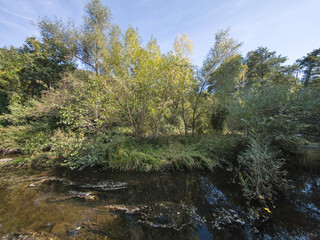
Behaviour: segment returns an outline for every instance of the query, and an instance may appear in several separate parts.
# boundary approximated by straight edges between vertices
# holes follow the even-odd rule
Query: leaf
[[[269,213],[271,213],[271,210],[270,212],[269,208],[268,209],[267,207],[263,209],[265,210]]]

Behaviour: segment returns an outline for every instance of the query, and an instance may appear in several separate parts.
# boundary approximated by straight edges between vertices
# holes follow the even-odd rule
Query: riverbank
[[[170,136],[154,138],[136,138],[129,135],[112,134],[104,137],[85,138],[87,141],[63,133],[58,140],[50,139],[51,145],[36,138],[39,144],[37,145],[30,142],[24,146],[33,146],[32,154],[19,155],[13,162],[6,161],[6,165],[13,165],[17,167],[38,168],[48,169],[63,168],[74,170],[94,169],[120,172],[124,171],[149,172],[153,173],[166,171],[205,170],[211,171],[224,169],[232,173],[234,181],[238,183],[248,201],[259,201],[266,204],[272,201],[278,193],[289,187],[286,171],[289,165],[296,164],[297,166],[318,168],[320,155],[317,149],[317,143],[307,142],[302,139],[295,149],[292,148],[292,141],[288,144],[280,143],[284,148],[275,155],[271,153],[276,151],[271,148],[265,148],[261,142],[247,142],[246,137],[239,135],[224,135],[220,134],[197,137],[187,136]],[[309,158],[310,153],[314,158]],[[257,186],[257,182],[262,184]]]
[[[35,144],[32,140],[20,146],[23,151],[18,160],[21,164],[30,165],[40,165],[50,167],[55,167],[59,166],[82,170],[87,167],[99,167],[106,170],[135,171],[147,172],[152,171],[180,170],[187,169],[211,169],[224,163],[229,164],[236,158],[238,154],[243,148],[243,144],[240,136],[232,135],[211,135],[199,137],[172,136],[153,138],[138,138],[122,135],[115,135],[102,137],[95,136],[94,140],[87,138],[88,142],[81,139],[63,135],[57,140],[52,139],[50,143],[41,141]],[[15,148],[8,148],[10,152],[14,152]],[[34,146],[31,152],[29,145]]]

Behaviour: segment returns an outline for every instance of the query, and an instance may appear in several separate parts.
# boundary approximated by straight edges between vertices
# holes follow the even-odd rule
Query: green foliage
[[[294,110],[295,105],[294,101],[295,93],[295,89],[290,88],[290,86],[272,86],[268,87],[265,87],[262,93],[259,88],[251,88],[242,92],[234,101],[230,103],[228,110],[229,114],[227,118],[228,126],[232,131],[244,132],[248,136],[260,136],[269,144],[276,143],[296,134],[298,130],[298,125]]]
[[[296,147],[297,133],[318,138],[320,130],[320,99],[318,82],[319,78],[319,48],[298,61],[298,65],[284,66],[285,58],[262,47],[248,53],[245,61],[239,53],[240,43],[229,36],[230,28],[216,33],[214,46],[210,50],[202,68],[198,70],[191,63],[193,44],[186,34],[178,35],[174,42],[173,51],[162,53],[156,39],[152,38],[144,45],[138,31],[131,26],[124,32],[116,25],[112,23],[110,10],[98,0],[92,0],[86,6],[82,25],[78,27],[72,23],[64,24],[60,21],[44,19],[39,22],[41,41],[29,37],[21,48],[0,49],[0,137],[0,151],[20,150],[26,162],[79,169],[98,166],[105,169],[151,171],[195,169],[211,169],[216,166],[233,165],[238,169],[237,175],[245,196],[251,199],[272,197],[275,189],[284,186],[285,180],[282,169],[284,152],[293,152]],[[303,70],[305,87],[297,83],[297,73],[299,66]],[[89,70],[75,69],[75,62],[80,63]],[[212,132],[216,135],[205,135]]]
[[[73,64],[67,60],[63,52],[57,51],[56,49],[52,49],[47,45],[38,41],[34,38],[27,38],[25,43],[23,47],[19,49],[19,53],[25,55],[26,59],[26,64],[20,72],[20,79],[29,90],[31,96],[40,96],[41,90],[48,90],[52,88],[56,87],[57,83],[61,80],[62,74],[68,71],[73,71],[75,68]]]
[[[101,166],[105,169],[120,170],[158,171],[173,169],[195,169],[204,168],[211,169],[219,163],[220,159],[208,158],[213,153],[204,148],[200,148],[194,139],[182,138],[177,137],[149,139],[130,137],[123,135],[115,134],[94,136],[86,136],[83,132],[65,131],[58,129],[53,135],[50,140],[51,150],[47,155],[52,165],[66,166],[72,169],[82,169],[86,167]],[[216,151],[219,151],[217,146]]]
[[[214,131],[222,133],[224,127],[225,121],[226,118],[228,113],[227,109],[221,106],[217,106],[212,113],[210,120],[211,125]]]
[[[64,131],[58,128],[53,135],[50,140],[50,146],[52,146],[49,154],[48,154],[51,164],[57,166],[65,166],[71,169],[77,169],[81,170],[86,167],[90,167],[95,166],[101,164],[101,158],[98,146],[95,145],[96,139],[91,139],[85,136],[83,131],[78,132],[68,131]]]
[[[113,123],[112,113],[114,112],[113,98],[112,92],[108,90],[105,78],[97,76],[90,76],[84,81],[75,79],[74,76],[69,76],[67,81],[75,81],[73,86],[69,89],[65,89],[67,92],[67,101],[61,103],[59,107],[59,114],[61,118],[61,123],[62,123],[74,129],[81,128],[87,128],[88,130],[99,131]],[[59,94],[59,92],[53,94]]]
[[[228,126],[231,131],[244,133],[244,139],[248,143],[247,149],[238,156],[238,178],[243,189],[244,196],[250,199],[267,199],[272,197],[276,187],[284,187],[285,180],[282,168],[284,161],[280,158],[281,150],[293,151],[296,147],[296,135],[299,127],[295,110],[295,90],[287,86],[268,87],[264,87],[264,91],[260,91],[260,87],[243,90],[235,100],[231,102],[228,108],[229,113],[227,117]]]
[[[1,105],[2,113],[8,112],[8,106],[11,101],[17,102],[21,102],[21,96],[23,95],[22,86],[21,82],[19,78],[19,74],[25,62],[24,57],[19,54],[15,48],[11,47],[10,49],[0,48],[0,83]]]
[[[272,199],[274,193],[276,189],[285,189],[286,185],[285,175],[285,171],[281,169],[284,163],[284,160],[279,158],[277,153],[273,151],[267,143],[261,139],[250,138],[248,148],[238,156],[238,165],[239,163],[238,175],[243,192],[244,196],[250,200],[254,199],[258,199],[263,200]]]
[[[239,55],[235,55],[226,59],[225,59],[223,63],[212,73],[210,82],[209,91],[214,91],[215,97],[219,99],[219,101],[223,103],[233,92],[238,91],[245,86],[245,76],[247,69],[243,62],[243,58]]]
[[[2,139],[0,143],[0,151],[7,152],[13,152],[24,153],[28,155],[36,154],[42,152],[43,147],[48,146],[48,136],[50,136],[50,131],[35,126],[29,125],[23,126],[16,126],[0,127],[0,135]]]
[[[275,52],[271,52],[265,47],[259,47],[254,51],[248,53],[246,58],[246,62],[248,69],[247,75],[248,83],[251,87],[253,85],[261,87],[263,89],[264,85],[269,84],[275,84],[279,83],[288,85],[297,83],[297,79],[293,75],[292,67],[286,67],[281,65],[288,59],[286,57],[282,57],[281,55],[277,56]]]
[[[3,91],[0,91],[0,114],[6,113],[7,111],[7,107],[9,104],[9,99],[7,93]]]
[[[303,76],[302,80],[304,85],[306,86],[310,83],[320,83],[320,48],[316,49],[310,53],[306,54],[308,55],[297,61],[299,65],[301,70],[303,70]]]
[[[107,164],[108,168],[122,170],[136,170],[147,171],[154,170],[177,169],[181,170],[184,169],[195,169],[204,168],[211,169],[218,164],[218,160],[209,158],[208,153],[198,148],[198,144],[193,139],[172,137],[170,138],[159,138],[151,140],[135,138],[126,138],[117,140],[108,146],[109,159],[108,159]]]
[[[2,100],[1,105],[2,112],[8,112],[10,104],[22,104],[34,97],[40,97],[44,90],[49,90],[56,87],[62,76],[67,71],[73,71],[75,67],[71,62],[66,60],[65,56],[60,52],[56,51],[56,49],[52,49],[47,45],[38,41],[34,38],[27,38],[23,47],[17,49],[13,48],[9,49],[1,49],[0,54],[0,95]]]
[[[213,48],[211,48],[205,61],[204,60],[203,69],[205,77],[208,83],[208,91],[217,93],[221,96],[226,95],[235,90],[237,86],[236,82],[241,78],[241,72],[245,72],[245,68],[242,67],[242,60],[239,54],[239,49],[242,44],[237,41],[229,36],[230,32],[230,28],[219,31],[215,36],[215,44]]]
[[[239,42],[235,39],[230,37],[230,28],[228,28],[224,30],[221,30],[215,34],[215,44],[210,50],[204,63],[204,69],[207,74],[206,75],[208,76],[212,74],[225,60],[229,58],[239,54],[239,48],[241,47],[242,43]]]
[[[294,100],[295,104],[293,108],[295,115],[298,120],[299,132],[303,134],[307,137],[310,136],[316,139],[320,139],[320,99],[319,90],[320,92],[320,86],[316,84],[311,84],[308,86],[300,89],[295,96]]]
[[[209,135],[200,139],[197,144],[197,149],[203,152],[205,152],[210,159],[215,159],[219,164],[228,163],[233,163],[237,157],[239,153],[243,150],[245,144],[245,139],[239,135],[222,135],[216,134],[218,135]]]
[[[263,93],[259,87],[244,90],[229,104],[228,109],[229,113],[227,117],[228,127],[234,132],[242,133],[246,142],[248,142],[247,150],[238,156],[239,172],[239,180],[243,188],[244,195],[251,199],[262,197],[266,199],[271,197],[277,187],[284,187],[286,182],[282,167],[284,162],[281,158],[284,152],[289,152],[293,153],[296,151],[298,142],[297,133],[306,133],[310,134],[310,130],[315,131],[319,126],[318,121],[313,119],[319,119],[319,97],[317,93],[317,89],[307,88],[297,88],[290,86],[283,85],[283,86],[276,85],[265,87]]]

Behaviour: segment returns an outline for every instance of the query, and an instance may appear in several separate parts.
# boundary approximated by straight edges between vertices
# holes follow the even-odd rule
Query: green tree
[[[24,45],[19,48],[1,49],[0,56],[0,84],[2,104],[2,109],[12,103],[23,103],[29,98],[41,96],[43,90],[48,90],[55,87],[60,80],[65,72],[74,70],[75,68],[72,62],[68,61],[61,52],[56,51],[45,44],[33,38],[27,38]]]
[[[196,83],[191,90],[191,99],[190,99],[192,110],[192,122],[191,120],[192,133],[193,137],[198,124],[199,119],[204,115],[209,115],[207,114],[206,114],[210,108],[211,102],[211,97],[212,95],[208,93],[207,89],[208,85],[207,79],[204,74],[202,70],[197,70],[195,76],[194,76]],[[201,132],[205,127],[203,126],[199,128],[201,129]],[[208,119],[206,119],[205,122],[208,122]],[[204,124],[199,124],[202,125]]]
[[[35,96],[35,95],[39,96],[42,90],[48,90],[51,88],[56,86],[61,79],[63,73],[74,70],[75,68],[72,62],[68,61],[65,57],[62,52],[56,50],[51,48],[47,45],[38,41],[34,38],[27,38],[26,42],[23,47],[19,49],[19,53],[25,56],[26,63],[20,72],[20,80],[29,91],[31,95]]]
[[[85,14],[83,18],[83,24],[80,28],[76,28],[72,21],[66,26],[60,21],[56,19],[54,21],[47,18],[42,19],[38,24],[43,41],[56,48],[64,48],[64,51],[67,52],[69,57],[79,61],[90,70],[94,71],[97,75],[102,73],[104,60],[107,54],[108,36],[109,32],[112,27],[111,20],[112,17],[109,8],[101,4],[100,0],[93,0],[85,6]]]
[[[0,108],[0,113],[8,112],[8,106],[13,98],[16,98],[16,100],[19,100],[19,96],[23,93],[19,92],[22,90],[19,75],[20,71],[23,67],[24,61],[23,57],[18,52],[16,48],[12,47],[10,49],[2,48],[0,50]]]
[[[320,81],[320,48],[314,50],[306,56],[301,59],[297,61],[303,73],[302,81],[305,86],[306,86],[312,82],[315,83],[319,83]]]
[[[257,84],[263,88],[266,82],[273,82],[276,73],[280,73],[282,70],[281,64],[285,62],[287,59],[286,57],[282,57],[281,55],[277,56],[275,52],[271,52],[265,47],[259,47],[254,51],[252,51],[247,54],[246,61],[248,68],[247,76],[249,85]]]
[[[210,79],[209,80],[208,80],[211,86],[212,85],[214,80],[211,79],[212,74],[213,74],[224,61],[231,57],[235,55],[239,55],[239,48],[241,47],[242,43],[239,42],[233,38],[230,37],[230,28],[225,29],[227,30],[221,30],[215,34],[215,44],[210,50],[204,62],[203,67],[206,77]]]
[[[245,86],[246,82],[246,78],[247,66],[243,62],[243,58],[239,55],[234,55],[223,62],[216,70],[211,77],[211,83],[209,87],[209,91],[214,91],[215,96],[222,104],[226,104],[226,99],[230,98],[231,94],[236,91],[238,91]]]
[[[216,35],[215,40],[215,44],[213,48],[211,48],[209,53],[205,61],[203,66],[203,70],[206,80],[208,84],[208,91],[216,93],[221,93],[220,96],[225,95],[229,92],[238,88],[244,84],[239,82],[244,80],[245,74],[245,68],[242,63],[242,59],[239,54],[239,49],[241,45],[238,41],[230,37],[230,29],[228,29],[219,31]]]
[[[91,68],[97,74],[101,73],[102,70],[103,60],[105,57],[107,49],[108,34],[107,33],[111,27],[111,13],[108,7],[102,5],[100,0],[93,0],[86,5],[85,10],[85,14],[83,20],[84,24],[83,25],[80,33],[78,32],[79,43],[78,50],[78,58]]]
[[[192,109],[190,101],[190,96],[192,88],[194,88],[196,84],[195,80],[196,80],[193,76],[193,72],[191,64],[191,60],[190,58],[193,52],[193,48],[194,44],[189,38],[187,34],[177,36],[174,41],[174,45],[175,63],[176,67],[172,67],[175,75],[173,79],[177,87],[177,92],[176,92],[179,103],[181,115],[184,123],[185,133],[187,136],[191,123],[191,119]]]
[[[242,62],[242,59],[239,54],[239,49],[242,44],[233,38],[230,37],[230,27],[228,29],[217,32],[215,36],[215,44],[210,50],[206,59],[203,65],[204,76],[208,91],[214,94],[214,101],[211,107],[212,114],[210,122],[213,123],[219,122],[221,126],[218,127],[219,130],[222,129],[222,124],[226,115],[224,108],[230,98],[232,92],[241,86],[242,87],[245,77],[245,73],[246,69]],[[215,130],[217,126],[213,126]],[[215,117],[220,118],[215,120]],[[224,114],[217,114],[223,112]]]

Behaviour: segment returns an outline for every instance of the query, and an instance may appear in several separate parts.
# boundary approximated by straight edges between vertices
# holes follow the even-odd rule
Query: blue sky
[[[289,58],[288,63],[292,63],[312,50],[320,47],[320,13],[320,0],[100,0],[103,4],[110,7],[113,15],[113,21],[118,24],[124,30],[130,25],[137,27],[145,44],[150,38],[152,34],[157,40],[163,53],[172,49],[174,39],[177,34],[187,33],[194,44],[193,63],[200,66],[209,50],[213,46],[215,33],[219,30],[231,26],[231,36],[244,43],[241,50],[244,55],[249,51],[261,46],[267,47],[271,50]],[[83,8],[88,0],[0,0],[0,47],[13,45],[17,47],[22,45],[26,37],[31,36],[39,37],[37,27],[33,23],[45,16],[61,18],[66,21],[70,18],[74,19],[76,23],[80,23],[83,12]]]

